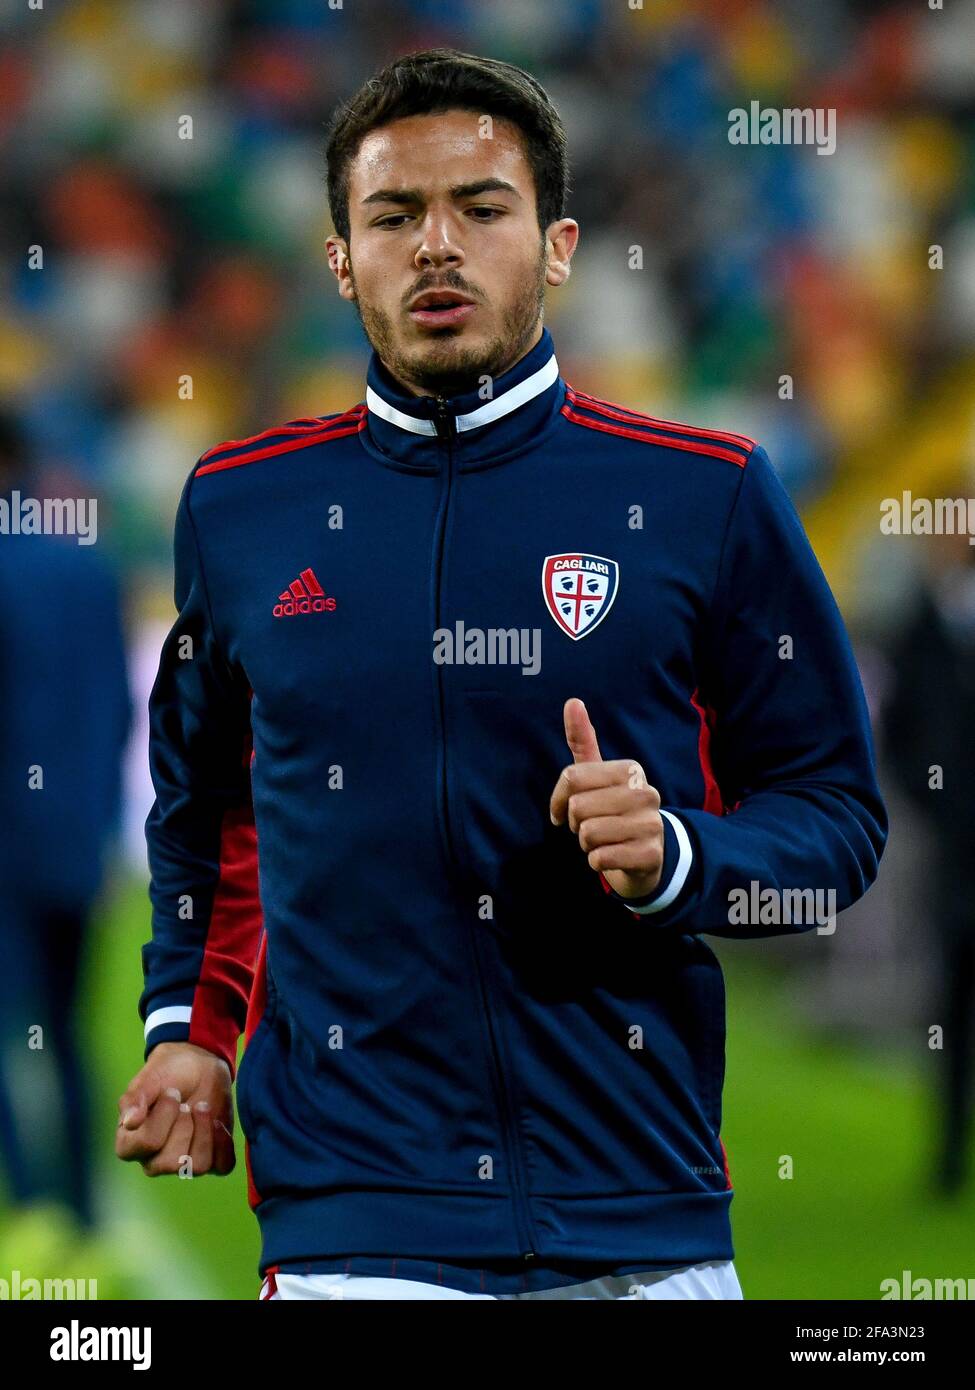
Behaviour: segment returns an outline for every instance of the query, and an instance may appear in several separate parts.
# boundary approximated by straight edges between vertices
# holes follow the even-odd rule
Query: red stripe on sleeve
[[[245,804],[226,810],[221,823],[219,876],[213,902],[200,975],[193,996],[189,1041],[220,1055],[228,1064],[232,1078],[236,1073],[236,1056],[239,1031],[237,1017],[245,1016],[253,987],[257,952],[263,921],[258,882],[257,834],[250,797]]]
[[[249,1000],[244,1035],[244,1049],[248,1046],[265,1013],[267,994],[267,935],[262,930],[253,986]],[[247,1195],[250,1208],[255,1208],[263,1199],[255,1184],[251,1167],[249,1145],[245,1137],[244,1144],[244,1152],[247,1181]]]
[[[705,795],[702,809],[719,816],[724,814],[725,809],[722,794],[711,764],[710,748],[712,725],[716,717],[715,711],[709,706],[702,706],[698,699],[699,690],[695,689],[690,698],[692,704],[697,711],[701,722],[698,743],[698,755],[705,786]]]

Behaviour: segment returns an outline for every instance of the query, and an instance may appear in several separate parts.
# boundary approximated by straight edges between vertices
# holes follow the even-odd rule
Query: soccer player
[[[597,398],[563,379],[543,316],[545,292],[566,282],[580,227],[566,215],[566,140],[557,110],[536,80],[508,64],[441,48],[396,59],[338,111],[328,139],[329,264],[372,345],[364,399],[339,414],[290,421],[207,450],[186,479],[175,523],[176,617],[151,695],[151,766],[157,798],[147,821],[154,927],[144,953],[145,1062],[121,1098],[116,1152],[148,1173],[227,1173],[233,1166],[231,1087],[244,1032],[237,1096],[265,1298],[740,1298],[730,1227],[732,1177],[720,1134],[725,1032],[723,973],[703,935],[750,937],[831,928],[832,915],[794,910],[820,895],[840,912],[874,881],[887,836],[865,701],[842,619],[797,515],[762,446],[744,435],[669,421]]]

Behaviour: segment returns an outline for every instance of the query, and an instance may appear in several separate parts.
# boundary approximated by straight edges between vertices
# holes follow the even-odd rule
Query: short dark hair
[[[350,235],[349,200],[349,168],[366,133],[410,115],[439,113],[460,108],[508,120],[520,130],[534,181],[539,225],[543,232],[550,223],[564,216],[569,180],[566,135],[560,116],[545,90],[532,76],[511,64],[453,49],[439,48],[410,53],[389,63],[337,109],[329,125],[326,142],[327,184],[328,200],[336,233],[348,242]]]

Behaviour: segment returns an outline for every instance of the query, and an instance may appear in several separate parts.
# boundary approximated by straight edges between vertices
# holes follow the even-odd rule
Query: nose
[[[464,254],[451,226],[449,217],[437,214],[431,211],[423,223],[423,234],[414,258],[417,269],[427,269],[446,266],[456,268],[463,264]]]

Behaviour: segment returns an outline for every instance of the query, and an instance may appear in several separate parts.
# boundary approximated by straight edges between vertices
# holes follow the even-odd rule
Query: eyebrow
[[[498,178],[486,178],[481,180],[452,186],[449,190],[451,198],[456,199],[473,196],[490,191],[501,191],[510,192],[520,199],[521,195],[515,187],[506,181]],[[424,201],[422,190],[416,189],[389,188],[377,190],[362,200],[363,205],[385,202],[396,204],[418,204]]]

